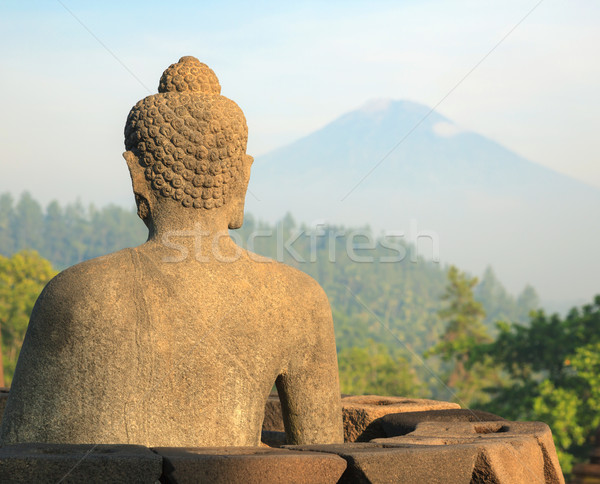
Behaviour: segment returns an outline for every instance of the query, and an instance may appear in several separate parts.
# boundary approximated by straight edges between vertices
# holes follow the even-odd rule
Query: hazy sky
[[[0,5],[0,78],[2,169],[0,192],[29,190],[44,203],[55,197],[65,202],[80,197],[83,202],[134,204],[123,159],[123,126],[130,106],[155,89],[163,69],[183,55],[194,55],[213,68],[221,81],[222,93],[236,101],[246,113],[250,130],[250,154],[258,155],[307,134],[372,98],[408,99],[434,107],[539,1],[457,1],[286,2],[104,1],[4,1]],[[600,3],[594,0],[544,0],[441,104],[437,110],[463,127],[488,136],[529,159],[600,187],[600,175],[597,136],[600,94]],[[390,148],[399,140],[390,139]]]

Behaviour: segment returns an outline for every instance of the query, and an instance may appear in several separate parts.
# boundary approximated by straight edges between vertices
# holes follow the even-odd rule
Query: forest
[[[231,235],[237,243],[260,254],[294,266],[315,278],[326,289],[334,319],[342,393],[396,395],[457,401],[461,406],[491,411],[509,419],[540,420],[551,425],[564,472],[568,473],[574,462],[585,460],[590,449],[592,433],[600,422],[600,297],[580,308],[575,308],[565,317],[544,314],[534,289],[527,285],[517,297],[508,293],[489,266],[479,279],[453,266],[445,266],[419,257],[415,247],[398,238],[373,233],[368,227],[306,226],[296,223],[290,213],[275,224],[264,223],[247,214],[243,227]],[[0,320],[5,380],[10,383],[33,305],[44,285],[59,271],[78,262],[143,243],[148,232],[134,211],[111,205],[101,208],[74,203],[63,206],[53,201],[45,209],[26,192],[17,200],[7,193],[0,196]]]

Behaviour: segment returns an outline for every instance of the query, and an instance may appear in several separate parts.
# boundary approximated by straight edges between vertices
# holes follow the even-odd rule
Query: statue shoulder
[[[316,308],[320,312],[331,313],[329,301],[325,292],[321,285],[313,278],[304,272],[288,265],[281,263],[276,263],[277,270],[282,283],[287,287],[287,294],[296,307],[304,309],[313,312]]]
[[[125,249],[114,253],[85,261],[65,269],[53,278],[46,286],[37,300],[32,317],[41,311],[47,315],[52,313],[59,314],[71,314],[76,310],[84,306],[93,308],[93,303],[105,303],[110,297],[114,298],[115,291],[123,287],[127,280],[131,278],[133,262],[131,253],[133,249]]]

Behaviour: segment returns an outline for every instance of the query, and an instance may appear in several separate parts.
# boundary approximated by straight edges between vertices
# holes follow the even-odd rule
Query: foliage
[[[416,373],[409,363],[407,359],[398,354],[394,355],[392,351],[383,344],[368,339],[365,346],[344,348],[339,352],[338,357],[340,376],[340,385],[342,393],[360,395],[366,394],[389,395],[410,395],[416,397],[420,386],[418,382]]]
[[[467,365],[472,347],[477,344],[492,341],[483,323],[485,312],[481,303],[474,299],[473,291],[477,284],[477,278],[471,278],[452,265],[448,271],[448,285],[442,298],[446,305],[439,311],[439,315],[446,324],[446,329],[439,342],[425,353],[426,357],[437,355],[441,356],[442,360],[450,363],[449,369],[443,374],[444,382],[455,395],[454,399],[464,406],[469,406],[474,401],[483,401],[487,399],[483,388],[489,383],[498,379],[498,372],[485,361]]]
[[[540,305],[534,289],[528,285],[516,299],[505,290],[490,267],[486,269],[480,282],[453,267],[447,269],[419,257],[412,245],[373,234],[366,226],[361,232],[373,241],[373,249],[361,245],[362,239],[351,239],[356,229],[332,226],[314,228],[298,225],[289,214],[275,225],[262,223],[247,214],[245,224],[233,237],[242,245],[303,270],[318,280],[329,297],[334,318],[342,392],[390,394],[452,399],[436,375],[441,377],[463,404],[474,405],[514,420],[542,420],[551,426],[563,468],[567,473],[575,461],[586,459],[593,431],[600,423],[600,296],[591,305],[572,310],[566,318],[533,311]],[[24,193],[16,204],[10,195],[0,195],[0,254],[0,300],[0,323],[2,327],[2,344],[7,380],[11,378],[31,310],[41,289],[54,273],[51,264],[59,268],[143,242],[148,233],[134,211],[112,206],[97,209],[76,203],[62,206],[53,201],[44,211],[32,197]],[[367,264],[350,255],[348,247],[353,247],[355,256],[371,256],[375,259]],[[389,258],[402,253],[401,261],[389,262]],[[419,356],[430,355],[426,368]]]
[[[363,350],[370,348],[369,338],[394,361],[407,360],[419,383],[424,386],[424,396],[445,399],[450,396],[434,375],[444,369],[444,361],[428,361],[429,370],[424,367],[420,358],[424,351],[438,342],[444,331],[444,323],[438,314],[446,280],[445,269],[437,264],[419,257],[414,248],[402,240],[375,235],[366,226],[361,229],[362,236],[355,236],[357,228],[331,226],[316,228],[297,224],[289,213],[277,224],[262,223],[247,213],[243,228],[231,234],[237,242],[259,253],[279,260],[310,274],[324,287],[332,306],[338,351],[356,347]],[[111,206],[98,209],[92,206],[85,209],[79,202],[62,206],[56,202],[50,203],[45,210],[28,194],[23,194],[16,204],[9,194],[0,195],[0,252],[6,256],[23,249],[34,249],[59,269],[87,259],[143,243],[147,235],[147,230],[134,211]],[[522,321],[520,317],[536,306],[524,306],[506,292],[489,268],[484,278],[493,289],[475,297],[485,309],[503,306],[508,308],[504,315],[511,320]],[[373,263],[358,262],[349,252],[349,246],[357,256],[373,256]],[[375,249],[359,248],[370,238]],[[406,389],[407,394],[414,395],[422,390],[417,390]],[[492,328],[492,320],[485,319],[485,327]],[[401,260],[389,261],[399,255]]]
[[[513,420],[540,420],[546,422],[552,429],[563,471],[567,474],[575,461],[585,460],[590,450],[593,432],[600,423],[600,296],[596,296],[593,304],[572,309],[565,319],[556,315],[548,316],[542,311],[533,314],[529,325],[498,323],[499,334],[494,342],[475,345],[471,352],[471,363],[480,364],[485,361],[500,365],[509,378],[504,384],[488,388],[491,400],[483,405],[485,409]]]
[[[0,256],[0,324],[2,339],[2,351],[6,386],[10,385],[31,312],[38,296],[45,285],[55,274],[50,263],[32,251],[22,251],[9,258]]]
[[[516,299],[510,295],[498,280],[492,268],[488,266],[485,270],[480,281],[473,289],[474,296],[477,301],[484,302],[486,315],[484,321],[492,336],[496,333],[495,323],[498,321],[503,321],[510,320],[523,323],[529,321],[529,314],[531,310],[539,308],[539,298],[532,286],[528,285],[523,290]]]
[[[9,194],[0,195],[0,254],[7,256],[24,249],[35,250],[43,257],[51,261],[55,267],[62,269],[82,261],[142,243],[147,235],[147,230],[134,211],[111,205],[100,209],[90,206],[86,209],[78,202],[62,207],[55,201],[50,203],[44,212],[39,204],[28,193],[24,193],[16,204]]]

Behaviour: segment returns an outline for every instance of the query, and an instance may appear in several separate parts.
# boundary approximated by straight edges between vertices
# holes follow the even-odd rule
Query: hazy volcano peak
[[[388,110],[391,104],[396,101],[390,98],[372,98],[365,102],[359,109],[359,111],[369,114],[370,113],[375,113]]]
[[[326,126],[343,125],[347,126],[355,124],[360,125],[368,131],[374,129],[394,130],[397,136],[402,131],[406,132],[414,128],[432,130],[433,125],[441,122],[452,123],[449,119],[425,105],[415,102],[402,99],[398,100],[386,98],[375,98],[368,101],[355,110],[345,113]]]
[[[494,141],[464,128],[425,105],[405,100],[373,99],[359,108],[344,114],[318,130],[290,144],[257,158],[250,189],[268,203],[256,204],[251,197],[246,201],[251,211],[269,220],[276,220],[283,215],[282,206],[303,222],[326,218],[334,223],[355,226],[366,223],[378,230],[404,230],[409,220],[417,220],[419,226],[436,234],[442,259],[477,273],[491,263],[512,291],[520,291],[525,283],[532,283],[545,299],[589,298],[597,291],[597,274],[600,270],[600,256],[594,243],[600,236],[598,225],[591,222],[600,218],[600,190],[526,159]]]

